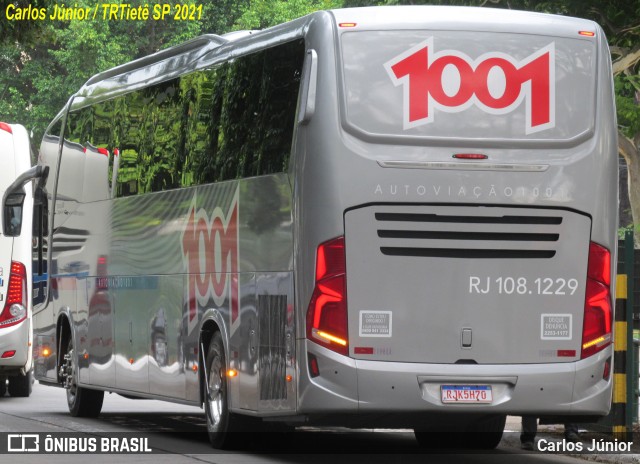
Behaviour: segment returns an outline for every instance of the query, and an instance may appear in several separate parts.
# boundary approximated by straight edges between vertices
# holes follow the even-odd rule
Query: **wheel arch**
[[[222,338],[227,362],[229,362],[229,357],[228,336],[227,327],[223,318],[219,311],[213,310],[205,315],[200,329],[198,350],[199,352],[199,364],[202,368],[199,371],[199,398],[201,406],[204,402],[205,398],[205,384],[206,380],[205,376],[206,356],[208,352],[211,341],[215,332],[220,332]]]
[[[75,335],[72,329],[72,320],[71,316],[68,312],[64,311],[58,317],[56,325],[56,344],[57,348],[56,361],[56,378],[58,383],[62,383],[60,376],[59,369],[63,361],[62,357],[64,356],[63,349],[66,345],[69,339],[73,339],[75,347]]]

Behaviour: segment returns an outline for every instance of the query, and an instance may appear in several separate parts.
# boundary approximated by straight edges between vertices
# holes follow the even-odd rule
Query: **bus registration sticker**
[[[541,340],[572,340],[572,314],[541,314]]]
[[[359,311],[359,337],[392,337],[392,311]]]
[[[441,385],[441,399],[442,403],[492,403],[493,399],[492,394],[492,389],[490,385]]]

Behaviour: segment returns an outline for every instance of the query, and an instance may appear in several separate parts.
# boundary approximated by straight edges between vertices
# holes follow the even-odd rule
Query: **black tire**
[[[0,397],[4,397],[6,393],[7,389],[7,381],[6,377],[0,376]]]
[[[215,332],[210,343],[208,353],[205,360],[207,378],[205,378],[203,383],[208,436],[212,446],[218,449],[228,449],[236,447],[240,441],[239,435],[243,432],[242,418],[229,412],[228,401],[227,366],[222,337],[219,332]]]
[[[22,375],[10,376],[8,380],[8,387],[9,395],[13,397],[29,397],[32,391],[32,371],[29,371],[26,375]]]
[[[454,427],[449,425],[443,429],[440,426],[436,425],[414,429],[414,433],[420,447],[428,449],[469,449],[488,450],[496,448],[501,441],[506,420],[506,415],[492,415],[471,419],[468,422],[462,421]]]
[[[465,432],[465,447],[471,449],[490,450],[496,448],[501,441],[506,421],[506,415],[494,415],[481,418],[469,424]]]
[[[445,432],[421,428],[419,429],[414,429],[414,435],[420,447],[425,449],[436,450],[459,449],[463,444],[461,433],[453,431]]]
[[[96,417],[100,414],[104,397],[104,391],[93,390],[78,386],[78,365],[71,336],[70,335],[64,353],[70,357],[64,361],[64,369],[70,377],[70,384],[66,391],[67,401],[70,414],[75,417]]]

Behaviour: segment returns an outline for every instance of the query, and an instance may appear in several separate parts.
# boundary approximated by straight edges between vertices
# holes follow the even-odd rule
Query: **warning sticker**
[[[392,337],[392,311],[359,311],[359,333],[360,337]]]
[[[568,340],[572,339],[572,314],[541,314],[541,340]]]

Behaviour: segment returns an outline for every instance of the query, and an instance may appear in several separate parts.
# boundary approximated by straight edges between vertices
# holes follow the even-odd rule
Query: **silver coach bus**
[[[595,23],[580,19],[503,10],[438,7],[382,7],[319,12],[260,32],[204,37],[96,75],[77,92],[46,131],[38,164],[49,168],[38,213],[46,216],[34,255],[34,342],[35,376],[42,382],[65,386],[72,415],[98,416],[105,391],[204,406],[213,446],[228,447],[237,431],[260,429],[262,423],[411,427],[421,445],[444,444],[433,432],[453,428],[459,444],[492,448],[499,442],[507,413],[580,418],[606,415],[611,402],[612,338],[618,190],[615,111],[609,51],[603,32]]]

